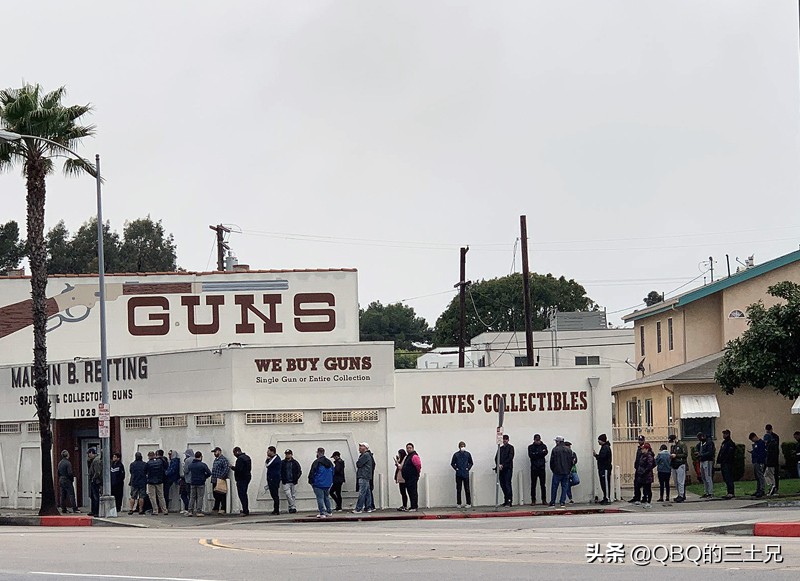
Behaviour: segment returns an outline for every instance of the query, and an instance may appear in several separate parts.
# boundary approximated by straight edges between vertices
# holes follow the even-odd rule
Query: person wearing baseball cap
[[[537,479],[540,486],[542,504],[547,504],[546,485],[546,458],[549,452],[548,448],[542,440],[539,433],[533,435],[533,441],[528,447],[528,451],[531,467],[531,504],[535,506],[537,497]]]
[[[372,494],[368,484],[372,478],[374,469],[374,460],[372,455],[369,451],[369,446],[365,441],[358,444],[359,456],[356,462],[357,474],[358,499],[353,513],[360,514],[365,510],[368,512],[373,512],[370,508],[372,501]]]
[[[571,472],[573,464],[573,453],[565,444],[565,439],[561,436],[555,436],[555,442],[556,444],[550,454],[550,467],[552,474],[550,507],[555,506],[556,500],[556,496],[559,486],[561,487],[560,502],[560,508],[564,508],[567,497],[569,484],[569,476]]]
[[[669,449],[671,461],[672,477],[674,481],[677,495],[673,500],[677,503],[685,502],[685,483],[687,467],[688,450],[685,444],[678,438],[676,434],[670,434],[668,438],[670,444]]]
[[[284,458],[281,464],[281,481],[284,493],[287,499],[288,505],[288,512],[292,514],[297,513],[296,502],[296,487],[302,474],[302,469],[300,464],[297,460],[293,458],[293,451],[287,448],[284,453]]]
[[[609,495],[611,488],[612,453],[611,446],[605,433],[598,435],[598,441],[600,448],[598,452],[592,452],[597,462],[597,468],[603,494],[603,498],[599,503],[605,505],[610,504]]]
[[[212,475],[211,481],[213,490],[214,502],[212,513],[225,515],[227,504],[228,480],[230,469],[230,464],[226,457],[223,455],[220,447],[215,447],[212,452],[215,458],[211,467]]]

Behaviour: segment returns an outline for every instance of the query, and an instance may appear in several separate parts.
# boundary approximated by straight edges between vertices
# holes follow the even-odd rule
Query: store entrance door
[[[91,506],[90,487],[90,482],[88,476],[88,451],[90,448],[94,448],[100,452],[104,452],[101,449],[101,440],[96,437],[91,438],[80,438],[80,448],[82,461],[80,469],[81,471],[83,485],[82,488],[82,506],[86,507]]]

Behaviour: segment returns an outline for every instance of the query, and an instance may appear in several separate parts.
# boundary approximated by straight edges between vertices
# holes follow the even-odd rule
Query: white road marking
[[[113,579],[126,579],[152,581],[220,581],[218,580],[211,580],[195,578],[158,577],[146,576],[133,576],[121,575],[99,574],[75,573],[49,572],[29,572],[30,575],[55,576],[90,578]]]

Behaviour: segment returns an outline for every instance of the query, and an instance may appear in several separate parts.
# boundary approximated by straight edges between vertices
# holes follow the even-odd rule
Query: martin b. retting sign
[[[110,355],[126,355],[219,346],[231,343],[269,345],[317,345],[359,342],[357,274],[355,270],[310,270],[306,271],[262,271],[223,273],[125,274],[106,276],[108,348]],[[49,318],[47,340],[49,361],[98,357],[99,351],[98,278],[93,276],[52,276],[49,280],[46,307]],[[25,277],[0,278],[0,364],[22,364],[32,359],[32,316],[29,279]]]

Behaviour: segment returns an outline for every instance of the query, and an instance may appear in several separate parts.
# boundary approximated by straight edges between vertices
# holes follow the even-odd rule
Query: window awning
[[[794,403],[791,409],[791,413],[794,414],[800,414],[800,397],[798,397],[796,401]]]
[[[720,417],[720,412],[717,400],[716,395],[680,395],[680,419]]]

